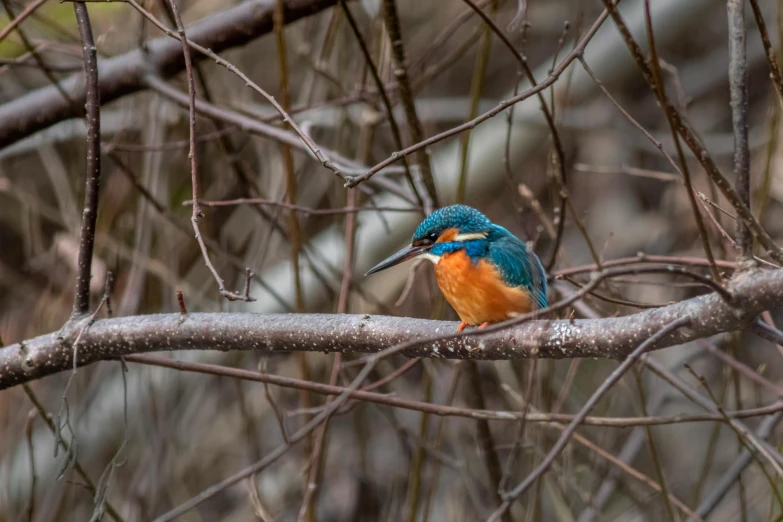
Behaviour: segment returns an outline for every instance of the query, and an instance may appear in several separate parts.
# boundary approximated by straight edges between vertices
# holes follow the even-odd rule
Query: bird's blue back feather
[[[496,225],[492,225],[493,230],[488,235],[488,247],[489,259],[497,268],[505,283],[514,287],[522,286],[531,293],[535,305],[539,308],[547,307],[547,283],[543,267],[537,255],[528,249],[527,245],[505,229]]]
[[[539,308],[547,307],[547,283],[543,267],[536,254],[528,250],[527,245],[503,227],[490,223],[481,231],[487,234],[485,239],[477,239],[461,242],[450,242],[436,243],[429,252],[437,257],[463,248],[474,263],[484,259],[496,267],[505,284],[514,287],[522,287],[531,293],[535,305]],[[474,228],[470,232],[478,232]]]

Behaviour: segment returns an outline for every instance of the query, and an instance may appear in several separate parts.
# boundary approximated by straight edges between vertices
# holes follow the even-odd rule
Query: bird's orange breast
[[[434,268],[437,282],[445,297],[463,321],[471,325],[479,325],[485,322],[492,323],[500,322],[532,310],[532,300],[529,293],[521,287],[510,287],[505,284],[494,265],[482,259],[474,263],[463,249],[455,252],[444,254]]]

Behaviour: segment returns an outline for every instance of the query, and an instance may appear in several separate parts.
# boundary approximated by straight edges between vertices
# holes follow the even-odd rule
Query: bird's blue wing
[[[514,287],[522,286],[530,292],[537,307],[542,308],[547,307],[547,282],[543,267],[537,255],[528,249],[526,244],[501,227],[496,227],[499,229],[497,238],[489,243],[489,257],[491,261],[497,268],[503,278],[505,283]]]

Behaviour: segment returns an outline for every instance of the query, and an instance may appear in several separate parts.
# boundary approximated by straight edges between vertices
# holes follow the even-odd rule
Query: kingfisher
[[[547,283],[544,269],[537,255],[522,241],[506,229],[493,223],[480,211],[465,205],[451,205],[434,211],[420,223],[412,237],[410,244],[369,270],[366,275],[373,274],[414,258],[425,258],[432,262],[438,286],[461,320],[457,331],[461,333],[468,325],[483,328],[490,324],[504,321],[547,306]]]

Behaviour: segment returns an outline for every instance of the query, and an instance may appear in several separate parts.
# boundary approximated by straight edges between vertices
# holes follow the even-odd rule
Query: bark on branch
[[[10,145],[34,133],[66,119],[81,116],[74,108],[84,106],[86,93],[84,81],[81,74],[75,74],[59,83],[75,102],[74,106],[68,103],[55,86],[43,87],[0,106],[0,148]],[[99,62],[99,86],[101,103],[105,104],[121,97],[148,88],[144,78],[152,71],[164,77],[170,77],[184,70],[184,61],[181,43],[167,36],[163,36],[149,42],[146,50],[138,49],[116,57]],[[187,28],[188,39],[218,53],[227,49],[243,45],[273,30],[273,13],[276,0],[249,0],[234,7],[207,17]],[[285,5],[285,22],[289,23],[314,14],[334,5],[337,0],[288,0]],[[193,56],[194,63],[205,58],[196,52]]]
[[[374,353],[404,342],[420,339],[419,343],[402,352],[407,356],[484,360],[524,358],[569,358],[582,357],[623,358],[654,332],[681,317],[691,317],[690,325],[665,337],[651,349],[659,349],[742,328],[763,311],[783,306],[783,269],[764,272],[757,270],[739,275],[728,287],[733,296],[731,307],[723,298],[713,293],[625,317],[576,320],[538,320],[484,335],[479,331],[446,339],[431,339],[455,331],[457,323],[385,316],[310,314],[272,314],[268,315],[217,313],[163,314],[98,320],[84,332],[77,348],[79,366],[128,354],[180,350],[256,350],[271,353],[294,351],[312,351],[354,353]],[[73,368],[73,339],[82,326],[75,324],[70,333],[58,339],[56,332],[0,349],[0,390]]]

